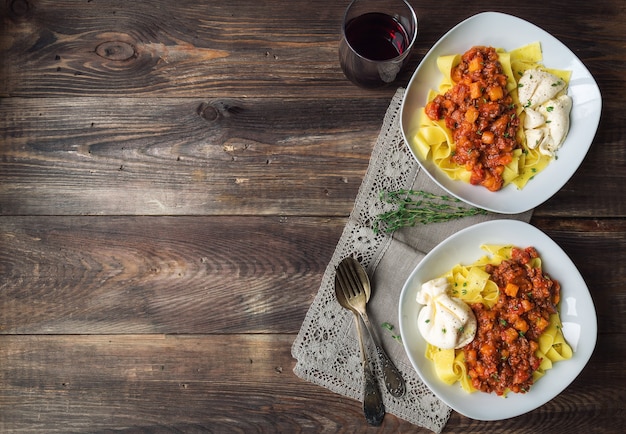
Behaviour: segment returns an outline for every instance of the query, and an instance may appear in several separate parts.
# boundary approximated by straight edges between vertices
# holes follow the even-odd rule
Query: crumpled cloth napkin
[[[366,267],[372,286],[372,295],[367,309],[373,326],[379,326],[386,321],[394,330],[379,328],[378,333],[388,354],[402,373],[407,383],[407,394],[401,398],[394,398],[384,389],[373,346],[369,346],[375,374],[379,378],[386,410],[400,418],[438,433],[442,431],[452,410],[435,396],[421,380],[410,363],[402,345],[393,335],[398,333],[398,303],[401,290],[406,280],[415,267],[431,249],[449,236],[464,228],[486,220],[508,218],[529,221],[533,211],[516,215],[491,214],[474,216],[443,223],[418,224],[400,229],[391,234],[375,233],[372,228],[376,215],[389,210],[389,205],[381,202],[379,192],[403,189],[422,190],[441,195],[446,193],[422,171],[404,142],[400,128],[400,109],[404,91],[401,87],[395,94],[388,108],[367,169],[350,216],[330,262],[325,270],[319,290],[305,318],[292,347],[292,355],[297,361],[293,372],[301,378],[348,397],[362,401],[363,377],[360,355],[353,314],[341,307],[335,299],[334,280],[336,266],[346,256],[354,256]]]

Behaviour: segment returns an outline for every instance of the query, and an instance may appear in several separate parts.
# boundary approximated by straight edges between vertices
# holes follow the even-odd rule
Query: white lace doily
[[[423,190],[439,194],[445,194],[426,174],[419,171],[419,166],[404,143],[399,125],[400,110],[404,89],[400,88],[395,94],[386,113],[367,171],[356,198],[355,205],[330,262],[325,270],[319,290],[307,314],[292,348],[292,355],[297,361],[294,372],[299,377],[335,392],[362,401],[363,379],[360,354],[354,323],[354,316],[339,305],[334,295],[334,278],[336,265],[346,256],[354,256],[366,267],[372,283],[372,297],[368,305],[369,316],[375,326],[385,322],[397,326],[398,301],[402,285],[412,270],[428,251],[459,229],[497,216],[476,216],[450,222],[416,226],[399,230],[392,235],[374,233],[372,228],[375,217],[388,209],[388,205],[380,202],[380,192],[407,189]],[[386,411],[410,422],[440,433],[449,418],[451,410],[431,392],[414,371],[401,345],[389,332],[379,329],[379,334],[388,353],[405,378],[408,392],[401,398],[394,398],[381,387]],[[370,357],[376,376],[382,378],[370,346]],[[530,220],[530,213],[508,217]]]

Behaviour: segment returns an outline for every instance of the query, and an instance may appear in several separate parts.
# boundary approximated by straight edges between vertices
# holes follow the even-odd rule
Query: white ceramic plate
[[[409,277],[402,290],[399,302],[399,323],[402,340],[409,359],[422,380],[439,398],[456,411],[468,417],[479,420],[500,420],[520,415],[541,406],[562,392],[580,373],[592,355],[597,340],[597,319],[594,305],[586,284],[574,264],[558,245],[542,232],[529,224],[515,220],[494,220],[469,227],[448,238],[431,251],[418,265]],[[482,392],[466,393],[459,384],[448,385],[440,381],[436,375],[433,363],[425,358],[426,343],[417,328],[417,317],[422,306],[415,301],[416,294],[424,282],[440,276],[457,264],[469,264],[487,254],[479,246],[485,244],[511,244],[521,247],[535,246],[541,258],[544,271],[561,284],[560,314],[565,338],[574,351],[572,359],[558,362],[524,394],[509,393],[506,398]]]
[[[451,194],[472,205],[491,211],[506,214],[520,213],[536,207],[554,195],[571,177],[582,162],[594,138],[600,119],[602,101],[599,89],[593,77],[580,60],[563,44],[544,30],[524,20],[503,13],[487,12],[473,16],[454,27],[434,45],[421,62],[409,82],[401,108],[401,128],[406,144],[411,143],[417,129],[415,112],[425,105],[429,89],[437,89],[442,78],[435,62],[439,56],[465,52],[473,46],[484,45],[511,50],[536,41],[541,43],[543,54],[543,64],[548,67],[573,71],[568,93],[573,98],[573,106],[570,117],[570,132],[557,154],[558,159],[554,160],[521,190],[511,184],[497,192],[491,192],[481,186],[473,186],[467,183],[450,179],[431,161],[424,160],[412,151],[417,161],[433,180]]]

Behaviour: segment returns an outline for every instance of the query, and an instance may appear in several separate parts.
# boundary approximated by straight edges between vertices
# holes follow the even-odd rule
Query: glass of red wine
[[[364,88],[375,88],[384,86],[394,81],[406,62],[417,37],[418,19],[410,4],[404,0],[354,0],[348,7],[343,18],[339,53],[340,63],[345,76],[354,83]]]

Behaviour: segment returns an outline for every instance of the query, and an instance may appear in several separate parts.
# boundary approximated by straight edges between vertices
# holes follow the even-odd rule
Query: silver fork
[[[355,321],[359,343],[363,373],[364,386],[363,391],[363,409],[366,420],[370,425],[379,426],[382,422],[385,415],[385,409],[381,392],[376,378],[371,367],[365,344],[358,312],[348,304],[346,295],[344,291],[343,284],[339,279],[338,274],[336,274],[335,281],[335,291],[337,299],[340,305],[353,313]]]
[[[387,389],[390,394],[395,397],[400,397],[404,395],[406,391],[406,386],[405,381],[397,368],[386,353],[375,330],[372,326],[367,315],[366,305],[370,297],[371,291],[371,287],[369,279],[365,270],[359,262],[352,257],[346,257],[340,263],[337,268],[336,282],[343,292],[347,303],[351,309],[359,314],[364,323],[375,346],[377,355],[381,366],[384,381]]]

